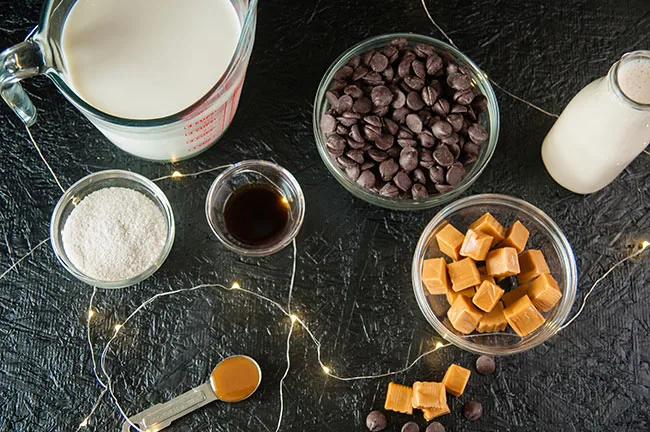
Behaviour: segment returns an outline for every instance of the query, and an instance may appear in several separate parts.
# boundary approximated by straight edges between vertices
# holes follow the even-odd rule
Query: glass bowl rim
[[[295,238],[303,225],[305,213],[305,200],[303,191],[298,181],[289,170],[274,162],[256,159],[248,159],[231,165],[231,166],[218,175],[213,182],[207,194],[205,202],[205,215],[211,230],[222,244],[229,249],[241,255],[255,257],[259,257],[271,255],[280,251],[290,244]],[[252,168],[258,166],[262,166],[277,171],[291,186],[295,191],[298,199],[296,204],[298,211],[298,216],[291,229],[285,236],[282,241],[271,246],[258,249],[247,249],[233,243],[226,237],[222,233],[216,226],[211,216],[211,212],[213,201],[218,186],[226,177],[230,176],[243,169]]]
[[[67,189],[59,199],[52,213],[50,221],[50,239],[56,258],[67,271],[81,281],[89,285],[105,289],[116,289],[125,288],[136,284],[148,278],[160,268],[170,253],[175,239],[175,224],[173,212],[170,202],[162,190],[154,182],[140,174],[124,170],[112,169],[92,173],[80,179]],[[146,191],[145,196],[155,202],[159,203],[162,208],[167,225],[167,233],[165,243],[160,255],[153,264],[141,273],[131,278],[118,281],[102,281],[86,275],[69,260],[65,252],[61,235],[63,221],[61,217],[64,211],[70,206],[74,196],[83,191],[89,186],[98,182],[109,181],[114,179],[125,180],[144,187]]]
[[[323,76],[320,83],[315,97],[312,117],[313,131],[319,154],[325,165],[333,176],[345,189],[356,197],[374,205],[394,210],[422,210],[448,203],[463,194],[481,175],[491,159],[496,148],[500,131],[500,115],[497,97],[492,86],[484,72],[466,55],[454,47],[441,40],[429,36],[413,33],[388,33],[367,38],[347,49],[333,61]],[[467,174],[460,183],[448,192],[420,200],[412,199],[396,199],[385,197],[361,187],[349,178],[333,161],[327,151],[324,135],[320,129],[320,119],[326,92],[335,72],[354,56],[381,42],[387,45],[392,40],[398,38],[404,38],[411,42],[427,43],[446,50],[464,63],[468,65],[482,92],[486,96],[488,103],[488,122],[490,126],[490,132],[483,158],[476,161],[477,167],[471,176]]]
[[[426,320],[445,340],[466,351],[481,355],[508,355],[523,352],[542,344],[557,333],[566,320],[573,306],[577,290],[577,267],[571,246],[561,229],[546,213],[527,201],[507,195],[497,194],[480,194],[463,198],[448,205],[436,214],[427,225],[419,238],[413,258],[411,271],[413,288],[417,303]],[[420,275],[421,269],[421,263],[425,256],[429,238],[436,227],[452,214],[460,210],[478,205],[495,206],[503,206],[521,211],[541,225],[550,238],[558,254],[560,265],[565,269],[566,277],[563,283],[563,296],[556,313],[552,320],[532,339],[514,348],[473,344],[449,330],[431,310],[426,297]]]

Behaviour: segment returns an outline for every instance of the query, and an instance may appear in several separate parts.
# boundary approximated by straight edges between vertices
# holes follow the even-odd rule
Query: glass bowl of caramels
[[[521,199],[499,194],[482,194],[461,199],[448,205],[431,220],[420,237],[413,259],[412,272],[413,287],[418,304],[426,319],[442,337],[460,348],[477,354],[504,355],[519,353],[539,345],[557,333],[567,318],[574,302],[577,288],[577,270],[572,248],[558,225],[540,209]]]

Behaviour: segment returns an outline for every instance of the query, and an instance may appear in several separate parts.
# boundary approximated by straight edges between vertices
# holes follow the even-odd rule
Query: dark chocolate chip
[[[397,139],[397,142],[399,146],[403,148],[410,147],[414,147],[417,145],[417,141],[413,139]]]
[[[342,136],[335,134],[331,134],[333,135],[328,136],[326,140],[326,145],[330,152],[339,155],[343,154],[346,146],[346,142],[345,138],[341,137]]]
[[[366,97],[361,97],[354,102],[352,109],[357,113],[361,114],[365,114],[369,113],[372,109],[372,101]]]
[[[367,188],[371,188],[375,186],[376,180],[375,175],[369,170],[364,170],[366,171],[362,171],[359,177],[356,181],[360,186]]]
[[[347,81],[345,80],[338,80],[334,79],[330,84],[328,88],[328,90],[333,91],[337,91],[342,89],[347,85]]]
[[[352,77],[352,81],[356,81],[365,77],[368,73],[369,72],[367,68],[363,66],[358,66],[354,71]]]
[[[462,180],[466,173],[465,169],[461,163],[454,163],[447,171],[446,176],[446,180],[449,185],[454,186],[458,184]]]
[[[408,191],[412,184],[411,180],[406,172],[400,171],[393,177],[393,181],[397,187],[403,191]]]
[[[435,138],[427,131],[425,131],[419,134],[418,135],[418,140],[422,146],[422,147],[427,148],[431,148],[435,146]]]
[[[487,97],[486,96],[481,94],[476,96],[475,97],[471,105],[474,110],[476,113],[480,113],[486,110],[488,105]]]
[[[459,132],[463,125],[463,118],[461,114],[449,114],[446,119],[446,121],[450,123],[452,127],[454,132]]]
[[[410,110],[404,106],[402,107],[394,110],[392,115],[392,119],[397,122],[399,123],[403,123],[405,119],[407,114],[409,114]]]
[[[452,190],[453,190],[453,186],[448,185],[444,184],[436,184],[435,187],[436,190],[442,194],[443,194]]]
[[[436,162],[440,165],[445,167],[450,166],[454,163],[455,159],[453,155],[447,147],[443,145],[437,148],[433,153],[433,157]]]
[[[452,132],[452,134],[446,137],[444,137],[440,138],[440,141],[444,144],[450,146],[458,143],[459,139],[459,135],[454,132]],[[459,149],[460,151],[460,146]]]
[[[438,98],[436,102],[433,104],[432,108],[433,112],[441,116],[446,116],[449,112],[450,108],[450,104],[447,100],[442,98]]]
[[[425,66],[426,68],[426,72],[430,75],[434,75],[443,68],[443,62],[440,56],[433,54],[427,58]]]
[[[463,150],[470,153],[474,153],[474,154],[478,155],[479,151],[479,145],[473,142],[469,141],[470,142],[465,143],[463,147]]]
[[[479,374],[486,375],[491,374],[495,371],[496,367],[495,361],[493,357],[486,355],[480,355],[476,361],[476,369]]]
[[[485,141],[488,137],[488,133],[480,124],[477,123],[470,125],[467,132],[470,139],[475,143],[480,144]]]
[[[416,114],[410,114],[406,116],[405,122],[407,126],[413,133],[417,134],[422,132],[423,128],[423,122],[421,118]],[[334,118],[332,116],[332,120],[335,122]]]
[[[399,50],[395,47],[391,45],[390,45],[385,47],[380,51],[388,58],[389,62],[389,63],[393,63],[397,58],[399,55]]]
[[[423,169],[421,168],[417,168],[412,172],[413,180],[423,185],[426,185],[427,181],[427,177]]]
[[[432,167],[429,170],[429,176],[433,183],[436,184],[444,184],[445,180],[445,172],[443,167],[437,165]]]
[[[359,124],[355,124],[350,127],[349,137],[358,142],[362,142],[365,140],[364,139],[360,131]]]
[[[482,415],[482,405],[478,402],[474,401],[470,401],[465,403],[463,407],[463,413],[466,418],[471,421],[475,421],[479,419]]]
[[[468,106],[458,104],[454,104],[452,107],[450,112],[452,113],[456,113],[463,114],[467,113],[469,109]]]
[[[382,85],[372,88],[371,95],[372,103],[377,106],[387,106],[391,103],[393,99],[393,95],[391,91],[388,87]]]
[[[449,137],[453,132],[453,128],[447,121],[441,120],[433,124],[431,128],[433,135],[438,138]]]
[[[387,150],[386,151],[387,155],[391,158],[397,158],[399,155],[401,151],[401,147],[397,146],[393,146]]]
[[[372,85],[379,85],[384,83],[383,77],[382,76],[379,72],[371,71],[363,77],[363,79],[367,84]]]
[[[362,127],[362,131],[363,137],[367,140],[372,141],[376,141],[381,135],[381,128],[379,127],[367,124]]]
[[[411,61],[404,59],[399,63],[397,70],[397,73],[399,77],[403,78],[407,76],[410,72],[412,59]]]
[[[391,39],[390,45],[393,46],[397,47],[399,49],[403,49],[407,47],[408,43],[407,39],[405,38],[396,38],[392,40]]]
[[[398,163],[393,159],[388,159],[382,162],[381,162],[379,166],[379,170],[382,180],[386,181],[390,181],[392,179],[399,169]]]
[[[404,424],[401,429],[401,432],[418,432],[421,430],[420,429],[417,423],[411,421]]]
[[[430,45],[424,44],[416,44],[414,47],[413,52],[420,57],[425,57],[433,55],[435,51],[434,47]]]
[[[364,151],[361,149],[353,149],[347,151],[346,154],[349,158],[360,164],[364,163]]]
[[[387,118],[384,119],[385,128],[388,133],[392,135],[395,135],[399,129],[399,125],[392,120]]]
[[[345,118],[354,119],[359,120],[357,119],[361,119],[362,116],[358,113],[351,111],[347,111],[342,114],[342,116]]]
[[[375,141],[376,146],[380,149],[382,150],[386,150],[392,147],[394,143],[394,136],[384,133],[379,136]]]
[[[455,94],[454,92],[453,100],[458,103],[464,105],[469,105],[473,100],[475,96],[474,92],[470,89],[466,89],[468,90],[458,90]]]
[[[414,183],[411,189],[411,192],[414,199],[425,199],[429,197],[429,194],[426,188],[423,184],[419,183]]]
[[[380,53],[375,53],[370,60],[369,64],[372,70],[376,72],[383,72],[389,64],[388,58],[384,54]]]
[[[407,173],[412,171],[418,167],[418,150],[413,147],[409,146],[404,148],[400,153],[399,164],[402,169]]]
[[[452,144],[447,146],[454,157],[457,161],[459,159],[461,152],[460,146],[457,145],[459,144]]]
[[[338,110],[338,102],[339,96],[337,92],[333,91],[327,91],[325,95],[326,99],[334,110]]]
[[[413,139],[414,137],[413,133],[409,130],[403,127],[400,127],[397,133],[397,138],[404,139]]]
[[[395,71],[394,73],[394,68],[390,66],[388,66],[382,73],[382,75],[388,83],[394,79]]]
[[[373,148],[367,151],[370,158],[377,162],[381,162],[387,159],[388,157],[387,153],[386,152],[376,148]]]
[[[339,117],[338,116],[337,120],[339,123],[346,127],[350,127],[358,122],[358,119],[355,118]]]
[[[467,152],[464,149],[461,153],[460,158],[459,157],[460,162],[466,165],[472,163],[477,160],[477,156],[475,153]]]
[[[352,137],[348,137],[346,141],[349,146],[353,149],[362,149],[365,145],[366,144],[364,140],[359,141],[355,140]]]
[[[359,178],[361,171],[358,165],[354,165],[354,166],[344,169],[349,178],[355,181]]]
[[[380,195],[392,198],[396,198],[399,194],[399,190],[394,184],[390,183],[386,183],[379,191]]]
[[[434,87],[430,86],[426,86],[422,89],[421,96],[421,97],[424,103],[428,106],[432,106],[436,101],[438,96],[438,92]]]
[[[415,91],[410,91],[407,96],[406,99],[406,105],[411,109],[415,111],[417,111],[421,110],[424,106],[424,102],[421,97],[419,93]]]
[[[360,56],[354,56],[348,61],[347,65],[355,69],[361,64],[361,60]]]
[[[336,129],[337,124],[336,120],[333,116],[329,114],[324,114],[321,120],[321,128],[324,133],[327,134],[333,133]]]
[[[382,126],[382,122],[380,117],[376,115],[372,115],[364,117],[363,121],[368,124],[376,127],[380,127]]]
[[[420,91],[423,88],[425,83],[423,79],[416,76],[412,76],[408,75],[409,76],[404,77],[404,81],[407,86],[411,89],[416,91]]]
[[[373,112],[375,114],[381,117],[385,116],[388,112],[389,111],[389,107],[387,106],[384,106],[380,107],[374,107]]]
[[[411,64],[411,67],[413,71],[416,76],[422,79],[426,79],[426,73],[425,66],[422,62],[418,60],[414,60]]]
[[[348,128],[341,124],[340,124],[337,126],[336,133],[342,135],[347,135],[349,132],[349,128]]]
[[[396,89],[394,93],[394,99],[392,103],[392,108],[397,109],[401,108],[405,105],[406,101],[406,96],[404,92],[399,89]]]
[[[349,85],[344,89],[344,93],[354,98],[359,98],[363,96],[363,92],[361,88],[359,86],[355,85]]]
[[[338,103],[337,111],[340,113],[343,113],[348,111],[351,110],[354,102],[353,98],[349,95],[343,95],[339,98]]]
[[[426,432],[445,432],[445,427],[439,422],[431,422],[427,427],[425,431]]]
[[[456,90],[466,90],[471,88],[471,78],[464,74],[457,72],[448,75],[446,81],[448,85],[452,88]]]
[[[337,71],[336,71],[334,75],[334,79],[341,80],[345,80],[351,77],[353,72],[353,68],[349,66],[346,65],[341,68]]]
[[[366,52],[361,55],[362,62],[365,66],[369,66],[371,60],[375,52],[374,50],[371,50]]]
[[[345,168],[350,168],[357,165],[357,163],[356,162],[345,155],[342,155],[336,159],[340,166],[344,167]]]

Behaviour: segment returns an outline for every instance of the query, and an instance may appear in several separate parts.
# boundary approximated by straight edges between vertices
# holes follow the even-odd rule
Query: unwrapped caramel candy
[[[499,300],[490,312],[484,314],[479,323],[477,327],[478,332],[483,333],[491,333],[505,330],[507,326],[507,322],[505,318],[504,312],[504,308],[503,303]]]
[[[431,382],[414,382],[412,389],[413,393],[412,406],[415,409],[439,409],[446,406],[446,391],[443,383]]]
[[[481,261],[485,260],[491,246],[493,239],[493,237],[477,230],[468,229],[465,235],[459,254],[465,257],[469,257],[477,261]]]
[[[486,259],[486,270],[489,275],[497,277],[504,277],[518,274],[520,271],[518,258],[516,249],[509,247],[495,249],[489,252]]]
[[[519,260],[520,272],[517,276],[519,283],[523,284],[532,280],[539,276],[541,274],[551,273],[543,254],[540,250],[536,250],[530,249],[520,254],[518,258]]]
[[[492,241],[491,246],[495,245],[504,239],[506,234],[506,230],[503,227],[491,214],[487,212],[477,220],[468,227],[471,229],[480,231],[492,237]]]
[[[446,389],[447,393],[451,394],[458,397],[462,395],[472,371],[455,364],[450,365],[445,374],[442,382]]]
[[[475,263],[471,258],[465,258],[461,260],[451,263],[447,265],[448,272],[452,283],[452,289],[457,292],[480,284],[481,279]]]
[[[558,302],[562,296],[558,283],[555,280],[550,274],[543,274],[528,284],[527,294],[536,308],[544,312],[550,311]]]
[[[445,294],[448,288],[450,288],[450,283],[447,271],[447,265],[444,258],[433,258],[424,260],[422,271],[422,281],[430,294],[434,295],[441,294]]]
[[[480,285],[472,299],[472,302],[480,309],[486,312],[490,312],[495,305],[499,302],[505,291],[492,282],[485,280]]]
[[[534,305],[528,296],[525,295],[511,305],[504,309],[504,314],[508,323],[519,336],[526,336],[544,324],[545,320],[544,318]]]
[[[464,235],[451,224],[448,224],[436,234],[436,238],[440,251],[454,260],[459,260],[460,256],[459,252],[464,240]]]
[[[510,306],[522,297],[527,294],[527,290],[528,286],[526,285],[520,285],[514,289],[505,293],[501,299],[505,306],[506,307]]]
[[[437,409],[422,409],[425,421],[430,421],[443,415],[449,414],[450,410],[448,406],[446,400],[445,403],[444,407]]]
[[[478,268],[481,281],[482,282],[485,280],[487,280],[495,284],[496,284],[494,277],[487,274],[487,271],[485,266],[479,266],[481,267],[476,267]]]
[[[390,382],[389,384],[384,407],[385,409],[411,415],[413,413],[412,398],[412,388],[407,386]]]
[[[447,312],[447,316],[453,327],[461,333],[468,334],[475,330],[479,322],[482,317],[482,313],[475,307],[470,298],[460,295],[459,295]]]
[[[475,295],[476,291],[474,287],[473,287],[457,292],[453,291],[451,288],[447,289],[446,294],[446,298],[450,306],[453,305],[454,302],[459,295],[462,295],[471,299],[474,295]]]
[[[520,221],[517,221],[511,225],[506,232],[505,239],[498,244],[499,247],[512,247],[516,249],[518,253],[523,252],[529,237],[529,232]]]

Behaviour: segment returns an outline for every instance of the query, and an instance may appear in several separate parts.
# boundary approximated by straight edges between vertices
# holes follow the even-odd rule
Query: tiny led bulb
[[[171,178],[178,178],[182,177],[182,174],[178,171],[174,171],[171,176],[173,177]]]
[[[95,314],[95,312],[91,309],[89,309],[88,312],[88,319],[92,318]]]
[[[239,283],[237,282],[233,282],[232,287],[232,289],[239,289],[240,287]]]
[[[88,426],[88,418],[86,418],[80,423],[79,427],[84,428]]]
[[[323,364],[322,368],[325,374],[330,374],[331,370],[330,368],[324,365]]]
[[[119,332],[123,326],[120,324],[116,324],[114,328],[115,329],[115,333]]]
[[[441,342],[439,341],[435,344],[435,348],[438,349],[442,348],[445,345]]]
[[[298,320],[298,317],[296,315],[292,314],[293,315],[290,315],[291,322],[294,323]]]
[[[644,250],[650,246],[650,242],[648,241],[643,241],[641,244],[642,250]]]

